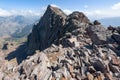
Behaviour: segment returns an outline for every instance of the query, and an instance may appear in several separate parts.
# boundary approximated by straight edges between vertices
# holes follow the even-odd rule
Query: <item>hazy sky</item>
[[[91,18],[97,18],[112,17],[116,17],[120,16],[120,0],[0,0],[0,16],[4,16],[15,15],[19,14],[20,15],[42,15],[45,10],[47,5],[50,4],[54,5],[52,6],[57,6],[61,8],[66,14],[68,14],[75,10],[81,11],[85,13],[85,14]]]

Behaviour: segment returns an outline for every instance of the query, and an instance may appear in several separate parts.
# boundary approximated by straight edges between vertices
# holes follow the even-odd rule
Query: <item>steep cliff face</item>
[[[36,50],[43,50],[51,45],[51,44],[56,42],[57,44],[58,42],[58,41],[67,31],[69,32],[70,30],[70,32],[80,27],[85,28],[86,24],[90,23],[89,22],[89,20],[83,13],[79,12],[74,12],[68,16],[61,10],[59,8],[55,7],[53,7],[49,5],[47,8],[47,9],[45,13],[40,20],[38,24],[34,25],[32,32],[28,37],[28,43],[27,41],[28,47],[28,54],[30,54],[34,52]]]
[[[41,19],[40,20],[38,24],[34,25],[32,32],[29,36],[28,39],[28,46],[31,54],[31,50],[33,53],[33,51],[38,49],[41,50],[42,50],[51,45],[55,40],[59,38],[62,31],[62,30],[61,26],[62,28],[65,24],[65,20],[67,16],[59,9],[55,7],[53,7],[49,5],[47,8],[46,12],[45,13]]]

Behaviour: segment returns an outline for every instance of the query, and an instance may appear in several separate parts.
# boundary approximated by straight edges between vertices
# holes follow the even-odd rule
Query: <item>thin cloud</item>
[[[119,10],[120,8],[120,2],[115,4],[111,7],[113,10]]]
[[[83,11],[87,16],[93,19],[97,19],[95,18],[99,19],[109,17],[120,17],[120,2],[119,2],[115,4],[114,4],[106,9],[102,9],[89,11]]]
[[[7,10],[0,8],[0,16],[6,17],[5,16],[19,15],[28,16],[28,15],[31,16],[41,16],[43,11],[38,10],[40,11],[27,10]]]
[[[87,16],[93,19],[99,19],[111,17],[120,17],[119,13],[120,15],[120,11],[115,11],[111,9],[108,10],[100,10],[86,11],[84,12]]]
[[[72,11],[68,9],[65,9],[62,11],[68,15],[72,13]]]
[[[87,8],[86,11],[79,11],[85,13],[89,18],[94,19],[99,19],[109,17],[120,17],[119,13],[120,15],[120,3],[117,3],[112,5],[106,9],[102,9],[90,10],[86,7],[89,7],[87,5],[83,6]],[[7,10],[0,8],[0,16],[7,16],[16,15],[31,16],[42,16],[44,13],[47,7],[48,6],[44,6],[38,10],[34,11],[36,10]],[[64,12],[68,15],[72,13],[73,11],[69,9],[64,9],[60,8],[64,11],[62,12]],[[51,5],[52,6],[61,8],[58,6],[59,5],[51,4]]]
[[[0,9],[0,16],[10,16],[12,14],[10,12],[1,8]]]

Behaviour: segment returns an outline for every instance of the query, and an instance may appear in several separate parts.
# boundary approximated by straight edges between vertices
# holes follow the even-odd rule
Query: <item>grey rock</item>
[[[28,37],[28,49],[31,51],[28,51],[28,54],[33,54],[30,52],[34,52],[36,50],[42,50],[50,46],[53,42],[59,38],[62,33],[60,32],[62,32],[62,28],[65,24],[65,20],[67,16],[63,13],[63,11],[58,8],[54,7],[53,7],[49,5],[47,8],[46,12],[45,13],[42,17],[40,21],[37,25],[34,25],[32,32]]]
[[[52,45],[51,44],[55,43],[57,44],[61,44],[59,43],[63,42],[62,46],[66,46],[65,41],[59,41],[60,38],[64,36],[64,34],[66,34],[66,38],[68,38],[67,32],[70,32],[72,34],[77,35],[81,33],[81,32],[85,32],[85,29],[90,21],[89,20],[82,12],[74,12],[68,16],[61,10],[59,8],[53,7],[49,5],[45,13],[42,17],[39,23],[35,25],[34,26],[32,32],[28,37],[27,45],[28,47],[28,52],[26,53],[31,54],[36,50],[43,50],[48,47]],[[78,44],[77,46],[78,43],[74,42],[74,44],[77,48]],[[76,29],[79,28],[78,30]],[[70,34],[69,37],[71,36]]]
[[[108,37],[107,39],[106,29],[101,25],[95,25],[93,26],[89,26],[86,30],[91,39],[94,44],[98,45],[102,44],[106,44],[107,42]]]
[[[116,33],[115,32],[112,36],[113,39],[119,44],[120,44],[120,34]]]
[[[103,73],[107,72],[106,71],[106,69],[104,65],[100,60],[96,60],[96,61],[92,63],[92,64],[96,71],[101,71]]]
[[[19,69],[18,69],[22,75],[23,73],[25,77],[26,76],[25,80],[26,79],[32,77],[32,78],[36,78],[41,80],[45,80],[48,79],[51,73],[51,71],[46,67],[50,67],[50,65],[49,61],[47,57],[44,53],[40,52],[42,53],[38,52],[37,53],[37,54],[31,57],[27,60],[25,61],[21,64]],[[36,59],[37,58],[39,62],[40,60],[40,62],[36,64],[32,61],[34,61],[34,59]],[[22,79],[22,76],[21,77]]]
[[[95,25],[101,25],[101,23],[97,20],[96,20],[92,23]]]
[[[115,73],[119,73],[119,69],[115,66],[109,63],[109,67],[112,72]]]

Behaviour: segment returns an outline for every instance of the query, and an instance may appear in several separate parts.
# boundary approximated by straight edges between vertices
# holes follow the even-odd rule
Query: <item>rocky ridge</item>
[[[114,32],[112,27],[107,29],[103,26],[102,26],[100,22],[96,20],[93,23],[81,12],[76,11],[69,15],[67,15],[60,9],[49,5],[45,13],[41,19],[38,24],[34,25],[32,32],[28,37],[28,41],[24,44],[25,48],[23,49],[28,56],[25,60],[23,60],[19,65],[13,66],[15,65],[11,63],[3,67],[0,68],[0,79],[5,80],[119,80],[120,78],[120,39],[119,28],[114,29]],[[11,68],[11,66],[9,67],[8,65],[13,65]]]

